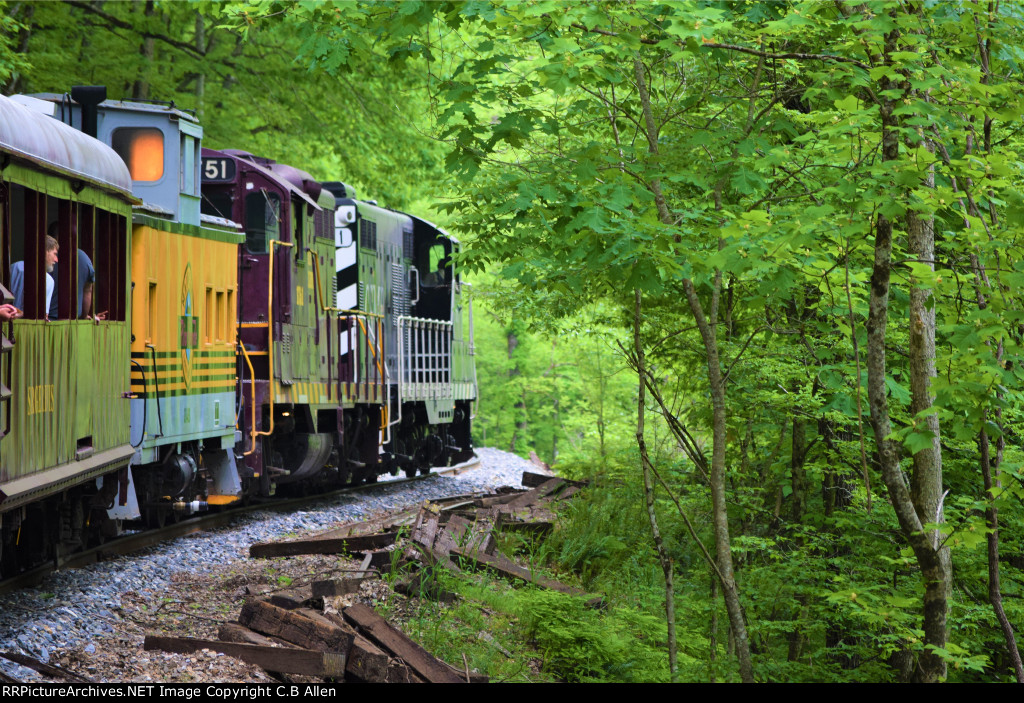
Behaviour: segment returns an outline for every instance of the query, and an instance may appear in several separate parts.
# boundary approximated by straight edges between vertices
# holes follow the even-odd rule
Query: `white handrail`
[[[451,361],[453,324],[449,321],[403,316],[398,316],[400,371],[398,377],[398,404],[407,399],[420,400],[454,398],[454,377]]]

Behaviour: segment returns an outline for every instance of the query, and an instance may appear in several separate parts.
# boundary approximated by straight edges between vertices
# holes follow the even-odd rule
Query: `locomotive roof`
[[[455,244],[460,244],[459,240],[457,239],[442,228],[423,218],[415,215],[409,214],[409,216],[415,221],[421,223],[434,230],[435,230],[442,236]]]
[[[333,210],[334,204],[334,197],[325,188],[320,194],[318,198],[313,198],[287,176],[295,173],[304,174],[310,181],[315,180],[303,171],[261,158],[244,151],[231,149],[218,151],[204,147],[201,152],[204,157],[216,154],[224,155],[245,162],[246,166],[253,169],[268,178],[280,184],[288,191],[310,204],[320,208]],[[283,173],[275,171],[272,167],[280,167],[284,166],[289,172]],[[268,162],[267,166],[259,161]]]
[[[53,118],[24,106],[8,98],[0,96],[0,149],[38,165],[84,180],[96,185],[117,191],[131,199],[132,182],[128,168],[117,154],[108,146]]]
[[[383,213],[391,213],[409,218],[411,222],[420,227],[435,231],[438,235],[456,244],[460,244],[459,240],[442,228],[419,216],[394,209],[380,206],[375,203],[352,197],[336,196],[335,203],[340,204],[356,204],[362,208],[371,209]],[[339,182],[327,182],[325,190],[336,186],[346,186]],[[335,188],[340,192],[341,188]]]
[[[157,102],[144,102],[124,100],[105,100],[97,106],[102,109],[114,109],[138,112],[147,112],[157,114],[171,114],[178,118],[198,124],[198,119],[192,114],[179,108],[172,102],[164,104]],[[30,96],[55,103],[59,106],[66,102],[77,107],[78,103],[72,102],[67,94],[49,93],[37,93]]]

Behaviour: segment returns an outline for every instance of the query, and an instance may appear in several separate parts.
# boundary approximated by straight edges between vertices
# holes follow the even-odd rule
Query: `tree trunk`
[[[718,579],[716,574],[712,573],[710,580],[710,607],[709,640],[709,681],[713,683],[716,679],[715,672],[715,662],[717,658],[718,636]]]
[[[525,391],[523,389],[519,399],[513,404],[515,428],[510,443],[509,451],[515,453],[517,442],[521,439],[528,443],[528,433],[527,410]],[[521,376],[521,370],[514,356],[520,342],[514,328],[507,331],[507,358],[513,363],[508,372],[509,379]]]
[[[979,435],[980,460],[988,505],[986,509],[986,523],[991,532],[987,535],[988,587],[988,597],[1002,631],[1013,670],[1018,683],[1024,683],[1024,668],[1012,625],[1006,615],[1001,594],[999,562],[998,512],[994,502],[993,491],[1001,487],[999,476],[999,465],[1001,461],[1002,448],[998,446],[996,460],[992,461],[990,455],[990,443],[987,431],[983,428]],[[1000,436],[999,443],[1003,441]]]
[[[925,584],[923,625],[925,650],[921,655],[915,674],[917,681],[932,682],[946,678],[945,661],[929,647],[945,648],[947,636],[946,620],[948,571],[940,557],[935,532],[925,533],[917,508],[905,484],[900,464],[901,444],[889,438],[892,430],[886,393],[886,352],[885,343],[891,270],[893,224],[887,216],[878,214],[875,228],[874,258],[869,303],[867,364],[868,368],[868,393],[872,424],[883,478],[903,535],[913,550]],[[896,103],[895,98],[887,97],[881,102],[882,152],[884,161],[896,161],[899,157],[899,141],[897,119],[893,113]],[[897,50],[898,29],[886,34],[885,61],[891,65],[890,55]],[[887,77],[882,84],[885,92],[898,90],[902,87]],[[935,487],[929,485],[918,488],[922,495],[931,495]],[[942,480],[933,473],[928,474],[927,481]]]
[[[634,350],[636,355],[638,378],[638,408],[636,437],[641,458],[645,500],[648,517],[654,543],[663,571],[665,582],[665,606],[668,638],[669,664],[672,681],[676,682],[678,678],[677,653],[674,600],[674,588],[672,566],[661,536],[655,511],[654,488],[651,465],[645,439],[645,382],[646,368],[645,357],[641,337],[641,292],[637,289],[635,293],[634,322]]]
[[[712,436],[713,440],[710,480],[717,565],[721,576],[724,596],[739,663],[742,682],[754,682],[748,637],[734,573],[725,494],[726,425],[725,386],[722,374],[715,331],[717,304],[721,286],[721,274],[715,275],[715,283],[709,308],[713,313],[709,322],[692,280],[684,279],[683,284],[689,305],[702,338],[707,359],[708,382],[713,406]],[[657,158],[658,152],[658,132],[653,115],[642,63],[639,58],[634,58],[634,72],[643,113],[650,153]],[[672,225],[672,218],[662,191],[660,179],[654,178],[649,184],[662,223]]]
[[[726,425],[725,392],[714,328],[708,323],[692,282],[687,279],[684,284],[688,299],[702,336],[707,357],[707,371],[713,409],[712,444],[712,457],[710,471],[714,533],[718,567],[723,579],[723,591],[740,666],[741,679],[745,682],[754,682],[748,639],[733,568],[726,501],[725,471]]]
[[[149,98],[149,82],[148,77],[153,65],[155,46],[155,38],[148,37],[143,39],[140,49],[140,54],[143,60],[138,76],[132,86],[132,98],[136,100],[145,100]],[[147,20],[155,14],[155,8],[153,0],[146,0],[144,14]]]
[[[799,416],[794,416],[792,422],[791,455],[791,485],[792,489],[791,500],[790,520],[794,525],[800,523],[803,517],[807,498],[807,480],[804,465],[807,450],[806,435],[806,420]]]

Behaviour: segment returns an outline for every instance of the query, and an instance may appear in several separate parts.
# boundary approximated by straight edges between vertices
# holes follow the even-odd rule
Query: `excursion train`
[[[172,104],[107,100],[105,88],[90,86],[64,93],[0,98],[0,303],[20,302],[20,316],[3,324],[0,352],[0,576],[87,546],[132,526],[157,526],[212,507],[258,498],[376,481],[384,473],[413,475],[472,457],[471,422],[477,391],[470,287],[457,269],[458,240],[427,220],[361,199],[342,181],[320,182],[299,168],[239,150],[203,148],[203,129],[193,114]],[[50,270],[54,239],[57,263]]]

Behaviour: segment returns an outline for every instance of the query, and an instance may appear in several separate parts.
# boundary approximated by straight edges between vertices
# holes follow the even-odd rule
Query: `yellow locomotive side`
[[[148,403],[146,426],[147,443],[163,444],[226,434],[234,428],[234,396],[236,381],[235,351],[237,307],[237,235],[137,217],[132,236],[132,272],[134,288],[132,299],[133,340],[131,344],[133,397]]]

